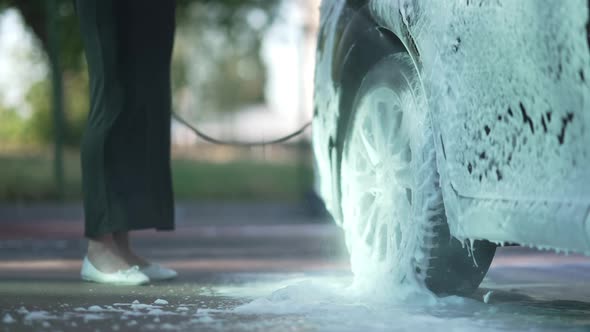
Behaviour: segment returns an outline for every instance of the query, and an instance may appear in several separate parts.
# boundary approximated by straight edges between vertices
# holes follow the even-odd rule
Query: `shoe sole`
[[[123,282],[125,281],[117,282],[113,282],[98,280],[94,279],[94,278],[83,275],[81,275],[81,279],[85,281],[94,283],[111,285],[122,286],[139,286],[149,284],[150,280],[139,282]]]

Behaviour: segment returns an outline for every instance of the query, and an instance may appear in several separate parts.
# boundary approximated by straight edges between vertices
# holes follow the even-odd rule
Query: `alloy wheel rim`
[[[412,153],[407,120],[404,116],[403,97],[387,86],[377,86],[365,93],[358,102],[354,121],[351,128],[349,138],[345,144],[342,166],[342,194],[343,226],[347,229],[347,244],[351,253],[353,273],[368,273],[367,269],[392,269],[390,255],[400,255],[404,241],[401,220],[410,220],[412,213],[412,196],[414,189],[414,179],[412,169]]]

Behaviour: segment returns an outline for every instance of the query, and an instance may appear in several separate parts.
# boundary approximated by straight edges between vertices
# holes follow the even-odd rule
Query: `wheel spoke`
[[[367,227],[364,234],[364,238],[365,242],[371,246],[375,245],[374,244],[375,235],[376,227],[376,223],[375,218],[372,218],[368,220]],[[376,210],[374,214],[378,214]]]
[[[371,117],[372,126],[373,130],[373,135],[375,143],[376,148],[381,151],[386,151],[388,142],[387,136],[387,131],[384,127],[388,121],[387,106],[384,102],[378,102],[376,105],[376,115]]]
[[[402,240],[402,235],[400,227],[400,225],[398,224],[394,226],[394,230],[393,235],[395,242],[396,249],[400,249]]]
[[[373,214],[375,209],[374,207],[374,203],[372,203],[370,208],[371,214],[367,215],[361,212],[358,216],[358,223],[357,230],[358,234],[362,234],[363,235],[366,233],[369,223],[371,223],[372,214]]]
[[[374,176],[374,172],[370,169],[357,169],[359,168],[356,169],[347,171],[347,174],[353,177],[359,177],[370,176]]]
[[[375,224],[376,223],[375,218],[375,216],[377,212],[377,201],[375,200],[369,209],[368,213],[366,216],[366,222],[363,229],[360,233],[363,238],[367,237],[371,227],[371,224]]]
[[[411,162],[412,158],[411,150],[408,144],[406,147],[401,151],[399,155],[402,161],[402,162],[409,163]]]
[[[414,187],[413,179],[412,174],[413,173],[411,169],[409,164],[406,164],[405,167],[398,168],[395,172],[395,179],[398,185],[402,187],[403,188],[408,188],[413,189]]]
[[[386,262],[398,250],[402,239],[400,224],[406,223],[410,221],[414,184],[412,154],[409,143],[408,126],[413,118],[404,113],[407,107],[414,111],[404,98],[411,98],[406,91],[398,91],[397,86],[392,88],[384,81],[365,91],[356,107],[351,129],[347,138],[342,167],[342,208],[344,215],[345,229],[349,238],[347,242],[353,252],[361,253],[353,258],[357,263],[364,259],[381,264],[386,264],[385,268],[389,268]]]
[[[371,189],[367,191],[373,192],[377,191],[372,189],[375,189],[378,185],[378,184],[374,175],[373,174],[363,175],[359,175],[354,175],[355,181],[359,181],[356,183],[362,183],[362,184],[364,188],[368,188]]]
[[[406,198],[409,204],[411,205],[413,204],[412,191],[410,188],[407,188],[405,189],[406,193]]]
[[[384,223],[380,225],[379,230],[379,234],[377,238],[378,240],[376,248],[377,249],[378,257],[379,260],[384,260],[387,254],[387,250],[389,246],[389,232],[387,224]]]
[[[360,137],[364,147],[364,151],[365,151],[370,162],[372,166],[376,165],[379,159],[378,153],[375,149],[375,147],[371,145],[368,139],[367,134],[365,130],[361,130],[360,133]]]
[[[402,125],[403,118],[403,114],[396,105],[395,107],[394,105],[392,112],[393,112],[392,117],[392,125],[388,132],[388,137],[387,135],[388,142],[391,142],[400,135],[401,123]]]
[[[400,138],[393,142],[391,150],[393,154],[398,154],[400,153],[408,146],[409,140],[407,137],[400,137]]]

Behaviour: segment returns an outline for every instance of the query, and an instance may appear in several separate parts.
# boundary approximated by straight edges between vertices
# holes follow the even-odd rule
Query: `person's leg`
[[[119,41],[121,77],[126,88],[124,110],[118,120],[113,126],[112,139],[117,142],[112,165],[113,186],[120,195],[129,217],[127,229],[115,232],[113,237],[121,253],[129,264],[144,267],[153,265],[134,251],[130,240],[133,230],[152,228],[160,230],[172,230],[174,226],[174,216],[172,183],[170,165],[171,89],[170,68],[175,26],[175,0],[128,0],[119,3],[119,9],[124,20],[120,21]]]
[[[113,234],[113,239],[121,255],[125,260],[129,264],[140,267],[140,271],[150,278],[153,281],[158,281],[169,280],[177,277],[177,272],[171,269],[159,265],[151,263],[142,257],[136,254],[130,243],[130,239],[129,232],[117,232]]]
[[[87,259],[100,271],[106,273],[111,273],[122,270],[126,270],[130,268],[130,263],[121,252],[112,235],[108,234],[93,239],[89,239],[88,244]]]
[[[170,57],[174,32],[174,1],[163,0],[154,1],[78,0],[77,7],[89,70],[91,93],[91,109],[82,147],[82,163],[85,221],[85,236],[89,239],[88,258],[101,272],[133,266],[149,264],[132,251],[129,242],[129,231],[150,228],[169,230],[174,228],[173,203],[169,163],[170,159]]]
[[[136,265],[140,267],[144,267],[150,265],[149,261],[140,256],[133,250],[131,245],[130,240],[129,232],[117,232],[113,234],[114,243],[118,250],[121,256],[128,264],[132,265]]]
[[[112,222],[121,219],[122,211],[113,202],[114,198],[108,181],[107,156],[109,152],[107,142],[113,125],[123,109],[122,85],[118,69],[118,61],[117,22],[114,18],[116,11],[113,0],[78,0],[77,9],[80,20],[81,34],[83,38],[90,79],[90,96],[91,106],[82,144],[81,151],[85,220],[85,236],[89,239],[87,258],[99,271],[107,273],[128,269],[130,266],[120,253],[111,234],[118,229],[124,228],[125,225]]]

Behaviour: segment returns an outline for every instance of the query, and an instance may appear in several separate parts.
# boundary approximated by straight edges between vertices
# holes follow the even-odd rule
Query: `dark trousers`
[[[170,121],[171,99],[170,64],[173,44],[175,23],[175,0],[76,0],[77,8],[89,71],[90,87],[90,114],[81,149],[83,188],[85,216],[85,236],[92,238],[108,233],[153,228],[160,230],[170,230],[174,228],[173,197],[170,164]]]

